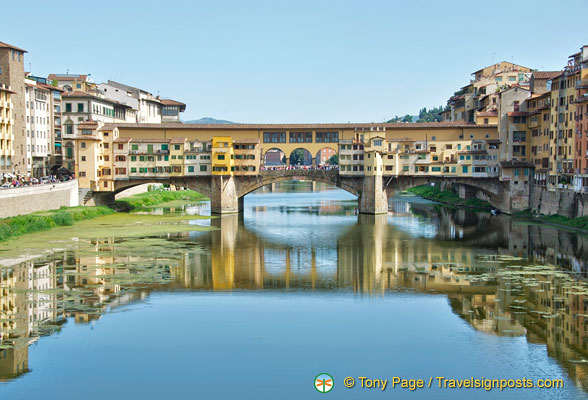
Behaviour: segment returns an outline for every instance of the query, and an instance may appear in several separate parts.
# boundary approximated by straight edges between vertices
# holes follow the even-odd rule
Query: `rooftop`
[[[455,122],[435,122],[413,123],[329,123],[303,124],[186,124],[178,122],[170,122],[161,124],[141,123],[108,123],[104,125],[104,130],[111,130],[116,127],[130,129],[160,129],[201,130],[258,130],[262,131],[267,130],[297,130],[301,129],[320,130],[336,130],[381,127],[388,129],[421,129],[472,128],[496,128],[496,124],[478,125],[473,123]]]
[[[74,74],[49,74],[47,79],[49,80],[68,81],[87,81],[87,79],[88,75]]]
[[[7,48],[19,51],[24,52],[26,53],[27,51],[23,49],[17,47],[3,42],[0,42],[0,48]]]
[[[562,71],[534,71],[531,76],[535,79],[552,79],[562,74],[564,72]]]

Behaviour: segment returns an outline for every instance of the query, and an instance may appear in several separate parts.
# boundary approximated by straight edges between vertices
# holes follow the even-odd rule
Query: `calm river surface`
[[[0,246],[0,326],[3,340],[0,350],[0,399],[285,399],[434,398],[567,399],[586,398],[588,365],[588,286],[583,282],[588,273],[588,237],[500,216],[449,209],[411,197],[393,198],[388,216],[355,216],[356,200],[344,191],[306,182],[288,182],[247,195],[243,215],[210,219],[208,203],[190,204],[174,203],[130,215],[116,214],[21,238]],[[454,379],[563,379],[564,389],[438,389],[436,380],[426,389],[430,376]],[[424,379],[426,388],[413,391],[397,388],[377,389],[345,388],[344,377]],[[330,394],[319,393],[312,385],[319,372],[332,374],[336,386]]]

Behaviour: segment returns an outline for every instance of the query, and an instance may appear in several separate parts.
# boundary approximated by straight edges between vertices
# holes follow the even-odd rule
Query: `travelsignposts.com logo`
[[[332,376],[326,373],[321,373],[315,377],[314,384],[315,389],[320,392],[322,393],[326,393],[332,390],[334,386],[334,381]]]

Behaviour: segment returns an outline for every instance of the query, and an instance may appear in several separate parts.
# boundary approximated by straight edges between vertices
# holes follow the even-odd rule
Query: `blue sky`
[[[580,18],[588,14],[588,0],[566,0],[566,7],[557,7],[553,1],[504,1],[480,2],[468,0],[352,1],[299,0],[293,1],[153,1],[103,0],[99,2],[62,1],[52,4],[42,1],[3,4],[0,40],[27,49],[26,66],[30,63],[34,74],[45,76],[50,73],[91,73],[95,83],[112,79],[188,103],[183,120],[207,116],[239,122],[376,122],[407,113],[416,114],[419,108],[442,105],[453,92],[469,82],[470,73],[495,61],[505,60],[541,70],[561,69],[567,61],[567,57],[588,42],[588,30]]]

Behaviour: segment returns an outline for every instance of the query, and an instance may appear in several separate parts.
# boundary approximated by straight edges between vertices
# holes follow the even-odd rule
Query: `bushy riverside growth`
[[[31,233],[47,230],[60,226],[69,226],[76,222],[114,213],[116,211],[104,206],[98,207],[73,207],[69,208],[63,207],[57,210],[18,216],[2,219],[0,221],[0,241],[4,241],[19,236]]]
[[[116,206],[117,210],[128,211],[138,208],[146,207],[171,201],[180,200],[192,201],[207,200],[207,197],[193,190],[168,191],[162,190],[148,192],[142,193],[125,198],[116,201]]]
[[[463,206],[487,210],[491,210],[493,208],[491,204],[486,201],[475,198],[462,199],[455,192],[448,190],[441,190],[435,186],[425,185],[409,188],[407,191],[430,200],[451,205],[459,206]]]

